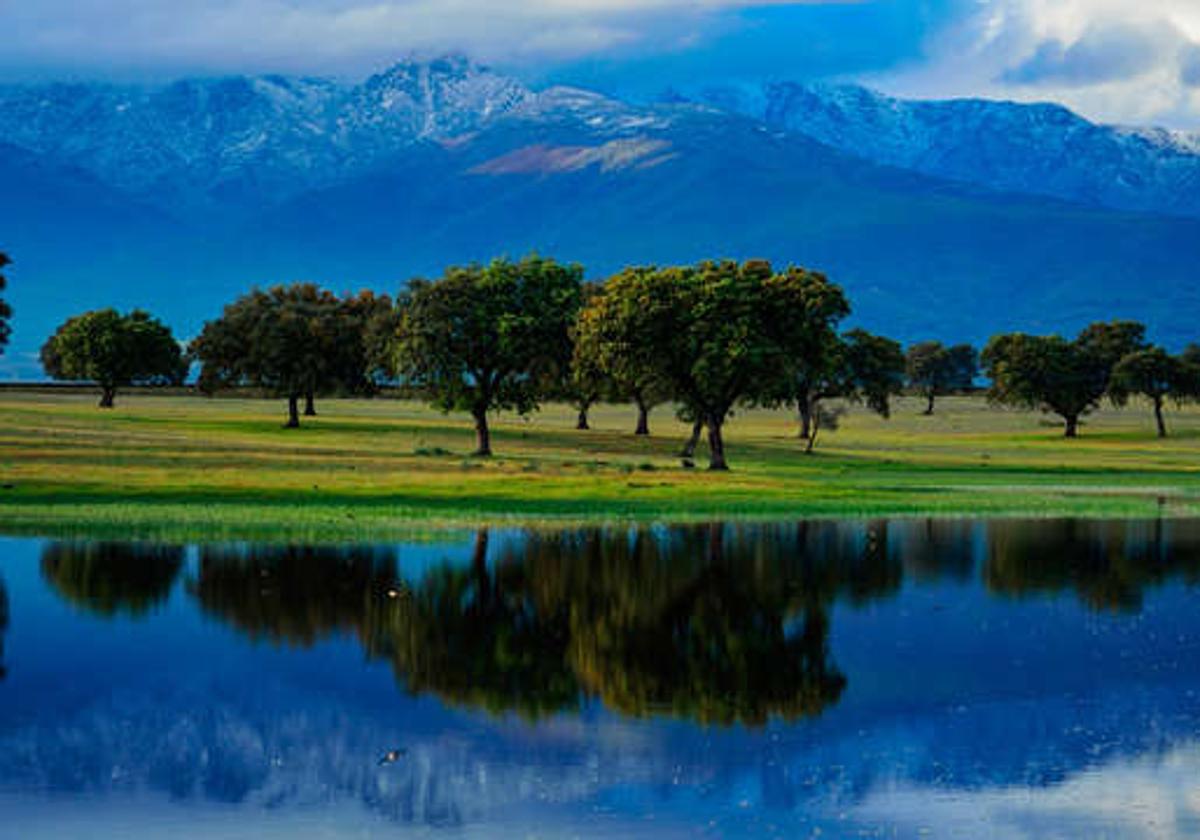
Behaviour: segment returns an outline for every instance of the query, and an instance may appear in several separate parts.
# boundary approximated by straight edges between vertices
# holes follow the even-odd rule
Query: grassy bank
[[[1122,516],[1200,514],[1200,411],[1173,413],[1174,438],[1158,441],[1144,407],[1094,414],[1077,441],[1066,441],[1046,417],[989,409],[981,398],[946,399],[934,417],[921,417],[917,400],[901,400],[890,422],[855,410],[810,458],[801,454],[790,415],[781,412],[743,411],[729,425],[728,448],[733,471],[724,475],[683,469],[675,455],[687,430],[662,408],[652,418],[653,438],[635,438],[631,408],[605,406],[593,412],[593,431],[575,432],[573,411],[554,405],[527,420],[501,416],[494,431],[497,457],[486,463],[466,457],[473,444],[469,423],[407,402],[326,400],[301,431],[280,429],[282,405],[274,401],[128,396],[111,412],[99,412],[90,396],[4,391],[0,404],[0,532],[195,538],[383,539],[429,528],[489,520],[516,523],[885,515],[1067,515]]]

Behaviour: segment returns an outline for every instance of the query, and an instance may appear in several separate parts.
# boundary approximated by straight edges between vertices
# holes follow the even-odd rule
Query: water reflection
[[[203,546],[199,552],[199,572],[187,587],[205,612],[227,622],[254,639],[307,648],[321,639],[340,632],[363,630],[372,601],[397,585],[396,549],[392,548],[267,546],[246,546]]]
[[[4,648],[4,640],[9,624],[9,608],[7,591],[3,579],[0,577],[0,681],[3,681],[7,675],[7,670],[5,665]]]
[[[824,836],[1137,836],[1152,823],[1166,836],[1188,836],[1200,828],[1190,780],[1200,766],[1200,618],[1191,588],[1200,582],[1200,523],[881,521],[546,531],[480,530],[442,543],[371,548],[231,545],[179,549],[138,544],[14,541],[18,558],[0,560],[0,635],[14,664],[0,699],[0,828],[54,823],[44,793],[65,808],[153,794],[184,813],[274,824],[301,815],[295,834],[320,830],[302,819],[331,812],[325,833],[375,836],[397,823],[480,827],[485,834],[647,834],[665,835]],[[3,635],[8,598],[19,608],[19,634]]]
[[[707,724],[761,726],[773,718],[793,720],[816,715],[840,698],[847,680],[829,654],[830,608],[840,601],[854,606],[896,595],[905,581],[968,581],[978,570],[987,589],[1013,598],[1071,590],[1092,609],[1138,610],[1145,589],[1174,578],[1200,581],[1200,525],[1184,522],[1120,523],[1055,521],[931,522],[803,522],[773,525],[507,532],[496,538],[481,528],[464,554],[446,556],[417,580],[403,576],[396,547],[203,546],[186,589],[204,612],[255,639],[303,649],[338,633],[355,637],[370,658],[389,661],[399,684],[412,694],[431,693],[450,703],[535,718],[580,708],[592,698],[627,716],[670,715]],[[183,564],[183,548],[130,543],[51,542],[43,549],[42,575],[61,596],[99,615],[142,615],[167,598]]]
[[[184,552],[181,547],[142,543],[100,542],[51,542],[44,548],[41,564],[43,577],[58,594],[77,606],[104,616],[128,615],[139,616],[148,613],[167,599],[182,567]]]
[[[1107,610],[1136,611],[1141,608],[1145,590],[1177,577],[1193,584],[1200,579],[1200,527],[1190,522],[1169,522],[1158,521],[1143,523],[1072,521],[1031,522],[1009,527],[990,527],[985,582],[992,591],[1019,597],[1038,593],[1072,591],[1091,608]]]

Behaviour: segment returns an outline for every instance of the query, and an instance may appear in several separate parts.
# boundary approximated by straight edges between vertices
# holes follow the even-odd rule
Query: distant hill
[[[13,255],[14,344],[0,366],[9,376],[36,374],[33,354],[57,320],[100,303],[140,304],[162,314],[187,338],[230,297],[252,285],[311,278],[340,290],[369,286],[392,292],[406,279],[452,263],[535,250],[582,262],[597,276],[632,262],[759,256],[821,268],[848,287],[859,323],[906,340],[922,337],[981,340],[998,329],[1072,330],[1091,318],[1120,316],[1145,318],[1163,341],[1194,339],[1200,219],[1109,208],[1107,200],[1069,202],[1006,185],[1003,192],[971,180],[881,164],[842,136],[815,139],[774,116],[758,119],[748,107],[685,102],[636,106],[570,87],[536,91],[457,57],[425,64],[404,63],[359,85],[276,77],[187,81],[160,88],[60,85],[0,89],[0,247]]]

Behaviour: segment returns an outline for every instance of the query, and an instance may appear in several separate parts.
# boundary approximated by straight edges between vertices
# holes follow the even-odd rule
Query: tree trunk
[[[639,397],[635,399],[638,411],[638,417],[635,431],[635,435],[640,436],[648,436],[650,433],[648,422],[649,409],[644,400]]]
[[[934,412],[935,394],[931,389],[927,394],[927,405],[925,411],[922,413],[926,416],[932,416]]]
[[[708,470],[713,471],[727,471],[728,467],[725,458],[722,434],[722,422],[711,416],[707,423],[710,454]]]
[[[490,438],[490,430],[488,424],[486,409],[477,409],[472,412],[475,422],[477,447],[472,456],[479,457],[490,457],[492,453]]]
[[[115,387],[106,385],[102,387],[102,393],[101,398],[98,404],[100,408],[109,409],[114,408],[115,394],[116,390]]]
[[[813,407],[807,397],[801,396],[797,400],[799,424],[800,422],[798,437],[802,440],[808,440],[811,436]]]
[[[590,429],[588,414],[588,408],[584,407],[579,409],[577,420],[576,429],[582,431]]]
[[[810,455],[813,453],[820,428],[820,414],[816,403],[810,404],[810,427],[805,450],[805,455]]]
[[[309,417],[318,416],[315,407],[314,394],[311,390],[305,393],[305,403],[304,416]]]
[[[1167,437],[1167,431],[1164,420],[1163,411],[1163,401],[1161,396],[1155,396],[1154,401],[1154,409],[1158,435],[1159,439]]]
[[[1074,438],[1078,437],[1078,415],[1065,416],[1065,429],[1064,436],[1067,438]]]
[[[704,423],[700,420],[696,420],[693,425],[692,432],[681,453],[682,458],[690,459],[694,457]]]
[[[291,394],[288,398],[288,419],[284,427],[287,428],[300,428],[299,409],[299,395],[295,394]]]

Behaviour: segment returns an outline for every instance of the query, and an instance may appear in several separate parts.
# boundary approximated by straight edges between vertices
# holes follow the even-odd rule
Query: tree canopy
[[[492,454],[488,412],[508,409],[524,414],[535,409],[544,396],[544,385],[571,356],[571,329],[581,304],[583,268],[532,255],[517,262],[501,258],[489,264],[450,268],[439,280],[413,280],[403,297],[395,348],[395,369],[402,380],[421,391],[432,405],[444,411],[467,411],[473,416],[477,436],[476,456]]]
[[[1161,347],[1152,347],[1125,355],[1114,366],[1110,390],[1123,398],[1127,395],[1140,395],[1152,403],[1158,437],[1167,437],[1167,430],[1163,412],[1165,400],[1170,399],[1178,404],[1188,399],[1195,399],[1200,391],[1200,366],[1171,355]]]
[[[259,388],[288,399],[288,428],[299,427],[299,399],[336,388],[362,355],[360,323],[347,317],[338,297],[307,282],[263,290],[255,289],[225,307],[222,317],[206,323],[200,335],[191,343],[190,352],[202,365],[198,384],[206,392],[225,387],[248,387]],[[354,381],[361,380],[365,372],[358,370]],[[357,330],[360,338],[351,335]]]
[[[181,384],[186,374],[186,364],[180,346],[166,326],[141,309],[122,315],[112,308],[87,312],[67,320],[47,341],[41,349],[41,361],[46,373],[54,379],[95,382],[102,392],[101,408],[112,408],[118,388],[132,384]]]
[[[690,266],[631,268],[608,280],[601,295],[581,316],[581,354],[598,360],[599,366],[626,388],[653,386],[674,396],[682,416],[708,429],[711,470],[727,470],[722,429],[735,405],[745,402],[761,402],[779,398],[779,382],[792,363],[796,348],[819,342],[831,318],[845,307],[841,292],[818,274],[795,268],[776,274],[769,262],[754,260],[739,264],[733,261],[709,261]]]
[[[836,428],[840,411],[827,408],[826,401],[836,399],[865,404],[873,411],[886,418],[890,416],[890,400],[901,392],[904,381],[904,353],[898,342],[855,328],[842,336],[833,334],[822,342],[821,349],[814,351],[802,374],[794,376],[788,383],[796,388],[795,399],[801,418],[800,438],[806,441],[805,451],[810,454],[814,449],[820,430]]]
[[[1090,325],[1073,342],[1058,336],[1034,336],[1018,333],[995,336],[981,354],[986,373],[993,383],[988,396],[993,402],[1055,413],[1064,419],[1064,435],[1069,438],[1077,436],[1079,419],[1097,407],[1104,396],[1108,395],[1118,402],[1122,399],[1122,392],[1111,388],[1113,370],[1122,357],[1144,348],[1144,327],[1134,322],[1116,321]]]
[[[958,391],[969,389],[978,373],[978,352],[970,344],[960,344],[948,347],[937,341],[925,341],[911,345],[906,354],[906,373],[909,385],[928,400],[924,414],[933,415],[935,398]]]

